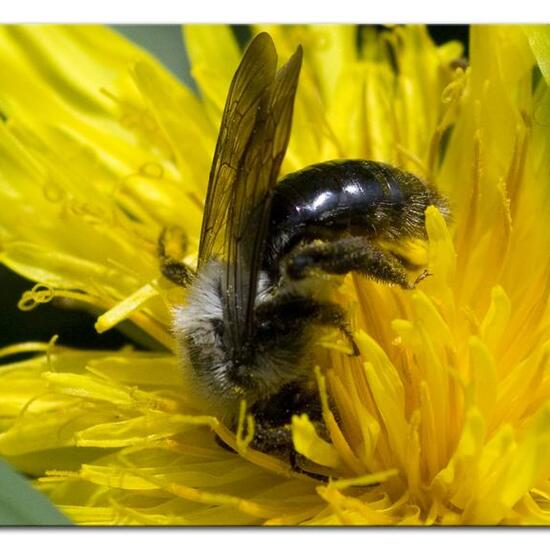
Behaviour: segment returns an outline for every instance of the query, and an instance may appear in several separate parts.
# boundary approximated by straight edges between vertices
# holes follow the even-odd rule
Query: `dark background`
[[[29,312],[22,312],[17,307],[17,303],[24,291],[33,287],[34,283],[22,278],[0,265],[0,347],[18,342],[31,341],[48,341],[55,334],[59,335],[59,344],[68,346],[98,349],[116,349],[129,342],[121,332],[115,329],[101,335],[95,332],[94,326],[95,318],[85,312],[63,309],[50,304],[43,304]],[[178,25],[113,25],[114,29],[151,52],[182,81],[189,85],[193,85],[189,73],[189,63],[182,46],[181,29]],[[465,46],[466,58],[468,53],[469,26],[465,25],[429,25],[428,29],[435,42],[440,44],[450,40],[461,40]],[[234,31],[242,44],[251,36],[247,26],[235,26]]]

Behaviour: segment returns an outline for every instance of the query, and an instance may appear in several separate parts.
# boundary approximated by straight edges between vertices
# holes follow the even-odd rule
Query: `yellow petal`
[[[337,467],[339,464],[339,457],[334,447],[321,438],[317,433],[314,426],[305,414],[300,416],[294,416],[292,419],[292,438],[296,451],[318,464],[330,467]]]

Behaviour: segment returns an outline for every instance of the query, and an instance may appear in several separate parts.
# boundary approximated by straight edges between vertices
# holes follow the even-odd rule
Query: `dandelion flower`
[[[546,221],[550,212],[550,68],[550,31],[548,27],[472,26],[469,67],[460,67],[461,44],[452,42],[436,47],[423,26],[394,27],[379,31],[343,26],[265,26],[284,59],[301,43],[305,54],[289,147],[282,173],[332,158],[365,158],[388,162],[434,183],[449,199],[454,215],[449,227],[434,207],[425,212],[429,243],[403,243],[434,274],[410,292],[349,275],[334,297],[348,308],[361,356],[348,357],[337,334],[323,337],[315,350],[315,365],[329,441],[321,438],[305,414],[292,419],[294,447],[330,477],[326,482],[292,471],[285,462],[248,448],[245,413],[236,435],[203,411],[182,383],[170,330],[170,306],[185,300],[184,292],[160,277],[156,243],[162,228],[178,226],[189,241],[188,263],[194,263],[209,168],[227,88],[241,55],[229,27],[189,26],[184,31],[198,96],[179,83],[151,57],[105,28],[89,26],[0,27],[3,78],[0,87],[0,261],[35,284],[19,301],[24,310],[56,298],[96,312],[99,333],[129,321],[137,338],[148,337],[160,345],[156,351],[87,351],[64,348],[62,342],[16,344],[0,351],[1,356],[35,351],[31,358],[0,368],[0,455],[25,474],[68,516],[79,524],[264,524],[273,525],[550,524],[550,232]],[[215,442],[214,434],[238,452],[230,452]]]

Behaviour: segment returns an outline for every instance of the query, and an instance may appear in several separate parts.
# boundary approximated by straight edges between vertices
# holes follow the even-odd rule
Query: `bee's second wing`
[[[199,269],[209,260],[212,255],[222,253],[224,229],[227,224],[228,209],[235,189],[237,175],[244,158],[257,117],[258,107],[275,76],[277,57],[273,41],[267,33],[262,33],[254,38],[245,52],[231,83],[226,102],[211,168],[200,237],[198,265]]]
[[[227,262],[225,282],[226,288],[226,297],[224,314],[226,335],[231,340],[227,342],[238,356],[245,357],[247,353],[246,347],[253,335],[255,301],[257,293],[258,279],[268,227],[272,193],[287,146],[290,134],[294,101],[302,59],[302,51],[300,46],[297,51],[277,73],[271,86],[267,89],[259,103],[255,122],[242,162],[236,176],[236,183],[230,203],[225,236],[225,247]]]

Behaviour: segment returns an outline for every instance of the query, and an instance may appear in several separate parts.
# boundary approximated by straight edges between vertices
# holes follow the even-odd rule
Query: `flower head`
[[[158,351],[80,351],[56,343],[11,346],[0,353],[35,351],[36,356],[0,369],[0,454],[37,479],[36,484],[74,521],[85,524],[538,524],[550,522],[550,233],[545,221],[550,211],[550,142],[548,137],[550,32],[547,27],[481,26],[471,28],[470,67],[460,67],[461,45],[453,42],[435,47],[424,27],[408,26],[378,30],[328,26],[261,27],[272,35],[283,59],[301,42],[305,54],[290,143],[282,173],[332,158],[365,158],[392,163],[433,183],[449,198],[454,217],[449,227],[436,208],[426,210],[427,242],[403,242],[408,254],[427,264],[433,275],[409,292],[349,275],[334,297],[348,308],[361,356],[350,358],[336,334],[324,336],[315,350],[315,367],[329,440],[322,439],[306,415],[292,419],[294,447],[331,480],[324,482],[294,471],[285,463],[248,447],[252,419],[243,411],[237,435],[203,411],[182,382],[170,329],[170,306],[185,299],[184,292],[160,277],[156,241],[163,227],[179,226],[189,242],[188,263],[194,263],[210,162],[228,86],[241,54],[228,27],[190,26],[184,32],[199,96],[174,80],[155,60],[103,27],[2,27],[0,33],[4,77],[0,86],[0,261],[37,284],[20,299],[22,309],[56,298],[99,312],[96,327],[101,332],[129,319],[137,339],[146,337],[160,344]],[[227,451],[215,442],[215,434],[237,452]]]

